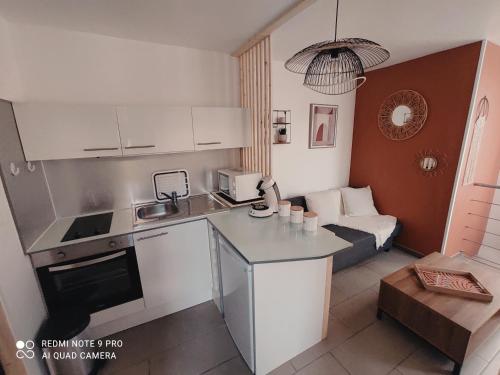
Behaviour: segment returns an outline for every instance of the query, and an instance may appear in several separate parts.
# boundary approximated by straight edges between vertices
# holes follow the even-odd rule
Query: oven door
[[[37,272],[49,312],[52,313],[72,307],[78,307],[84,309],[91,313],[141,298],[143,296],[134,246],[128,248],[48,266],[38,268]]]

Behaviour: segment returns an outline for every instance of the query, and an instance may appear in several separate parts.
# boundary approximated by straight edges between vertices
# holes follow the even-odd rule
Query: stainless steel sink
[[[141,207],[137,209],[136,214],[137,218],[143,220],[149,220],[166,218],[170,216],[178,214],[179,210],[178,206],[174,205],[170,203],[160,203]]]
[[[134,226],[139,226],[160,221],[176,220],[204,215],[217,212],[229,210],[228,208],[217,201],[207,194],[192,196],[187,199],[178,200],[177,206],[173,204],[169,201],[165,202],[153,202],[133,204],[133,214]]]

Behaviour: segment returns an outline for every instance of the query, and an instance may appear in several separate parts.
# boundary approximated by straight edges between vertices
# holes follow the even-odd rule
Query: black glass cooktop
[[[100,214],[76,218],[66,233],[62,240],[62,242],[85,238],[109,233],[111,225],[113,213],[112,212],[108,213]]]

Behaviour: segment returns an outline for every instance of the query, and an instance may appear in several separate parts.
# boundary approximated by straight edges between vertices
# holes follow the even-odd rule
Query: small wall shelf
[[[273,132],[273,144],[291,144],[291,110],[273,110],[272,122]],[[286,140],[281,136],[280,138],[280,132],[283,132],[284,131],[286,136]]]

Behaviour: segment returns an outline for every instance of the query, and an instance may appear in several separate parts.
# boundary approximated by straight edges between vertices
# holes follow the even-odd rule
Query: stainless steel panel
[[[62,246],[51,250],[34,253],[31,253],[30,256],[35,267],[41,267],[65,262],[115,250],[124,249],[135,245],[134,244],[132,233],[127,235],[110,237],[106,238]]]
[[[34,242],[55,219],[55,215],[41,162],[31,162],[35,169],[32,173],[27,167],[16,125],[11,103],[0,100],[0,165],[1,175],[22,245],[26,251]],[[10,165],[12,161],[21,171],[16,177],[10,173]]]
[[[44,161],[44,166],[58,217],[78,215],[93,212],[97,210],[106,210],[130,207],[132,203],[154,201],[154,195],[151,177],[153,172],[161,170],[182,169],[187,169],[189,173],[192,195],[204,194],[217,189],[217,170],[225,168],[237,168],[240,163],[240,149],[226,149],[174,154],[126,157],[120,158],[98,158]]]

